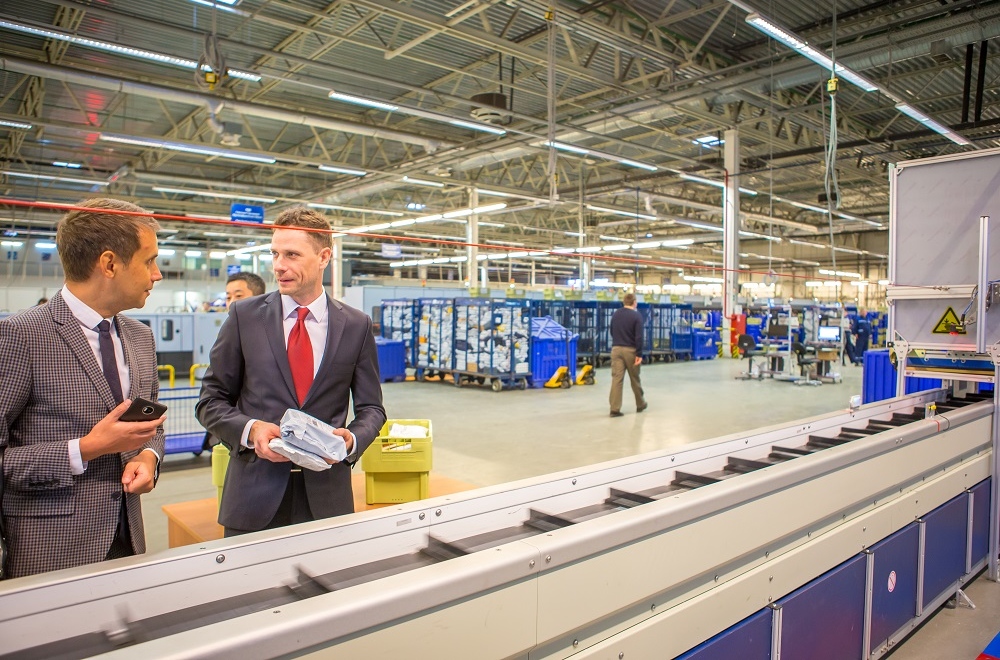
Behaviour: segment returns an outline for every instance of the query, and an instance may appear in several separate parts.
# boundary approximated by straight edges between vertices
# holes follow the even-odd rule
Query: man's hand
[[[126,399],[92,428],[91,432],[79,440],[80,453],[83,461],[90,461],[103,455],[131,451],[139,449],[155,436],[158,428],[165,422],[166,416],[147,422],[123,422],[119,420],[131,404],[131,400]]]
[[[636,358],[635,356],[634,366],[639,366],[642,362],[642,357],[638,356]]]
[[[131,459],[125,466],[122,477],[123,490],[127,493],[142,494],[150,492],[154,486],[154,478],[157,462],[157,458],[152,451],[141,451],[138,455]]]
[[[351,432],[344,428],[338,428],[333,431],[334,434],[343,438],[345,442],[347,454],[349,456],[353,449],[354,441]],[[335,464],[340,462],[329,458],[325,459],[328,464]]]
[[[256,421],[252,426],[247,440],[253,445],[254,450],[258,457],[273,462],[289,462],[289,459],[276,453],[269,448],[269,443],[275,439],[280,438],[281,434],[280,429],[277,425],[261,421]]]

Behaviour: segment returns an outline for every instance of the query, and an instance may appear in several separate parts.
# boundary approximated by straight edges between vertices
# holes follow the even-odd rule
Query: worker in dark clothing
[[[612,380],[610,398],[610,417],[624,416],[621,411],[624,376],[628,372],[631,387],[636,403],[636,412],[641,413],[648,407],[640,381],[640,366],[642,362],[643,332],[643,317],[637,310],[637,300],[634,294],[630,293],[625,295],[622,308],[615,311],[611,321],[611,333],[612,339],[611,360]]]
[[[867,317],[867,313],[864,308],[860,308],[852,325],[852,333],[854,337],[853,363],[860,366],[863,362],[863,353],[869,349],[871,332],[871,324]]]

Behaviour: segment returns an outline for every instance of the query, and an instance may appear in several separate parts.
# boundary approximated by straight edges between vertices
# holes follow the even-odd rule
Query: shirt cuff
[[[357,452],[357,442],[355,434],[348,429],[347,429],[351,436],[352,440],[352,449],[350,453],[345,457],[344,461],[352,463],[356,462]]]
[[[80,439],[74,439],[69,441],[68,446],[68,452],[71,474],[76,475],[80,475],[84,473],[87,468],[87,462],[83,461],[80,451]]]
[[[254,448],[252,444],[250,444],[249,437],[250,431],[254,423],[260,420],[255,419],[251,419],[246,424],[242,433],[240,443],[244,447],[250,449]]]
[[[159,454],[155,449],[147,447],[143,449],[144,452],[149,451],[147,452],[152,452],[157,459],[157,466],[161,460],[161,456]]]

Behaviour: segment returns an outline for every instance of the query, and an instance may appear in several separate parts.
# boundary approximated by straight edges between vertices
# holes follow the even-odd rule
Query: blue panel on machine
[[[988,556],[989,548],[989,520],[991,489],[991,479],[987,478],[972,488],[971,493],[973,500],[973,520],[971,561],[974,565]]]
[[[754,614],[677,658],[677,660],[731,660],[735,658],[742,660],[770,660],[772,611],[767,608]]]
[[[935,598],[940,595],[965,572],[967,532],[968,502],[968,494],[963,493],[925,516],[926,534],[923,603],[925,607]]]
[[[919,528],[915,523],[908,526],[873,546],[874,561],[870,648],[875,649],[887,642],[890,636],[901,628],[916,615],[919,538]]]
[[[863,638],[866,571],[865,555],[858,555],[797,590],[779,602],[782,608],[782,630],[780,652],[782,658],[808,658],[812,660],[840,660],[844,658],[860,658],[863,652]]]

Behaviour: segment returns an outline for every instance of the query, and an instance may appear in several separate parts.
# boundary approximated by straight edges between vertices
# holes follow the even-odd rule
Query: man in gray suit
[[[123,422],[119,420],[135,396],[153,400],[158,396],[155,343],[150,328],[119,313],[126,309],[143,307],[154,283],[162,278],[156,264],[158,223],[134,204],[110,199],[92,199],[79,204],[87,210],[71,210],[59,223],[56,242],[67,281],[48,303],[0,321],[0,450],[3,454],[4,486],[2,512],[10,553],[7,569],[12,578],[142,553],[146,551],[139,496],[152,490],[163,447],[162,418],[146,422]]]
[[[377,436],[387,417],[382,402],[376,347],[370,317],[327,296],[321,280],[333,252],[329,224],[318,212],[302,206],[284,211],[276,221],[270,250],[279,291],[234,302],[213,348],[195,414],[208,431],[234,449],[228,468],[218,518],[229,536],[354,512],[350,468]],[[298,409],[335,427],[347,445],[348,458],[325,471],[303,471],[269,448],[270,441],[281,436],[277,423],[287,409]],[[352,396],[354,419],[345,427]]]

